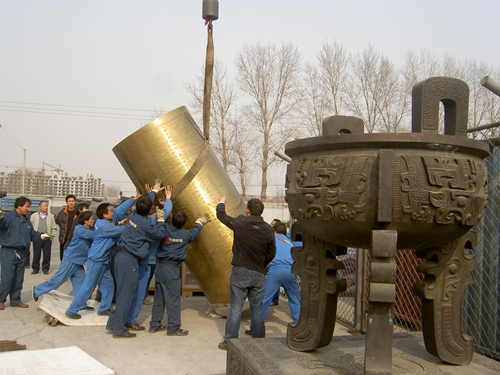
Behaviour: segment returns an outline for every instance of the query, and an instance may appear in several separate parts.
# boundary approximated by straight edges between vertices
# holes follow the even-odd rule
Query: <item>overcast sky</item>
[[[204,64],[207,34],[201,17],[202,0],[159,1],[155,0],[134,1],[0,0],[0,123],[6,130],[0,129],[0,171],[10,171],[9,167],[22,167],[24,147],[27,152],[27,168],[41,169],[43,161],[56,166],[60,165],[69,175],[84,175],[91,173],[106,183],[120,185],[127,196],[135,190],[112,151],[117,143],[151,120],[152,115],[160,110],[167,112],[190,102],[182,83],[194,79]],[[231,69],[235,55],[243,44],[291,42],[298,47],[305,61],[314,62],[323,41],[337,41],[351,53],[358,53],[370,45],[397,65],[403,65],[406,52],[426,49],[440,57],[446,53],[461,60],[471,58],[497,68],[500,64],[500,47],[498,26],[500,21],[500,0],[453,1],[429,0],[412,1],[354,0],[350,1],[324,0],[219,0],[219,19],[214,24],[215,55]],[[57,114],[69,110],[72,114]]]

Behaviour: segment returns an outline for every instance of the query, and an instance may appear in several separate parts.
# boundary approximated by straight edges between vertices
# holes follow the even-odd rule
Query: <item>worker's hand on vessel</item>
[[[158,192],[161,188],[162,181],[160,179],[156,179],[152,189],[155,193],[159,193]]]
[[[203,226],[204,225],[210,221],[210,215],[208,213],[204,213],[202,216],[198,217],[198,218],[195,223]]]
[[[117,225],[121,226],[122,225],[126,225],[126,221],[127,223],[128,218],[126,218],[120,221],[118,221]]]
[[[134,201],[135,200],[139,199],[142,195],[142,194],[139,189],[140,188],[136,188],[136,196],[134,197]]]
[[[171,199],[172,193],[172,187],[170,185],[166,185],[165,188],[165,199]]]
[[[161,209],[157,207],[156,210],[156,214],[157,222],[162,222],[162,224],[165,220],[164,217],[165,215],[163,209]]]

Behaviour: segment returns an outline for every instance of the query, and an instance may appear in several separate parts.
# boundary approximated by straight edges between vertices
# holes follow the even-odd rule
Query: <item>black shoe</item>
[[[228,346],[227,342],[221,342],[218,344],[218,348],[222,350],[226,350],[226,351],[228,350]]]
[[[47,271],[43,271],[43,272],[44,275],[48,275],[50,273]]]
[[[29,265],[25,265],[25,268],[28,269],[31,267]]]
[[[80,319],[81,317],[81,315],[79,314],[73,314],[67,311],[66,310],[65,314],[68,318],[73,319]]]
[[[37,302],[38,300],[38,298],[35,293],[35,286],[33,286],[32,291],[32,296],[34,301]]]
[[[98,312],[96,313],[100,316],[110,316],[112,312],[112,310],[110,309],[107,310],[102,312]]]
[[[113,334],[113,338],[132,338],[136,337],[136,334],[134,333],[128,332],[122,335],[117,335]]]
[[[150,327],[149,332],[150,333],[154,333],[164,331],[166,330],[166,326],[164,325],[160,325],[159,327],[155,329],[151,329]]]
[[[189,332],[188,330],[186,330],[180,329],[172,333],[167,333],[167,336],[187,336]]]
[[[94,309],[94,307],[90,306],[89,307],[88,305],[80,309],[80,311],[83,310],[93,311]]]
[[[245,330],[245,332],[243,332],[247,335],[250,335],[251,337],[252,333],[251,330]]]
[[[126,328],[136,331],[141,331],[145,330],[145,327],[140,325],[137,323],[130,323],[126,322],[125,325]]]
[[[40,272],[38,271],[33,270],[31,273],[32,275],[37,274]]]

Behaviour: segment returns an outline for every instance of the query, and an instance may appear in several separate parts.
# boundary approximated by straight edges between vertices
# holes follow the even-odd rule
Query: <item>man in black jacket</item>
[[[246,216],[242,215],[234,218],[227,215],[225,209],[226,197],[221,197],[216,209],[217,218],[234,232],[234,237],[232,250],[233,254],[232,262],[233,267],[230,279],[230,312],[226,322],[224,338],[218,347],[223,350],[227,350],[227,338],[238,338],[242,308],[247,296],[252,314],[251,325],[253,338],[265,337],[265,327],[262,315],[262,302],[265,291],[265,268],[274,258],[276,251],[275,239],[272,227],[262,219],[262,213],[265,205],[258,199],[250,199],[247,204]]]
[[[68,232],[72,228],[75,217],[77,212],[75,208],[76,202],[76,196],[72,194],[68,194],[65,198],[67,204],[58,214],[56,219],[58,224],[60,228],[59,234],[60,250],[60,259],[62,262],[64,250]]]

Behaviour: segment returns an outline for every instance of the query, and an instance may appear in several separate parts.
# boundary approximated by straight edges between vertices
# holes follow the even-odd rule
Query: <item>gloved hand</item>
[[[165,220],[164,215],[164,211],[161,209],[157,207],[156,210],[156,214],[157,222],[164,222]]]
[[[42,241],[43,240],[48,239],[52,240],[55,237],[47,233],[43,233],[41,236]]]
[[[197,217],[199,218],[194,222],[197,224],[203,225],[207,223],[212,219],[210,219],[210,215],[208,213],[204,213],[201,217]]]
[[[152,189],[152,192],[153,190],[156,194],[160,190],[162,182],[160,179],[156,179]]]
[[[4,216],[5,212],[6,211],[0,210],[0,219]]]
[[[122,220],[117,222],[118,227],[119,226],[126,225],[128,218],[126,218]]]

